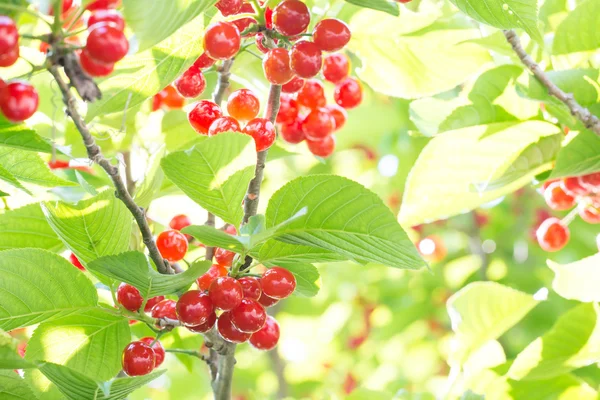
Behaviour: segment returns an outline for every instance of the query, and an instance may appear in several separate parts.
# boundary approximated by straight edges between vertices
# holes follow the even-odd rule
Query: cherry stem
[[[250,0],[256,11],[256,19],[259,25],[265,25],[265,10],[264,8],[260,6],[259,2],[256,0]]]
[[[206,361],[206,357],[201,353],[199,351],[182,349],[165,349],[165,352],[171,353],[175,353],[184,354],[196,357],[202,360]]]
[[[563,226],[568,226],[575,218],[578,214],[578,207],[574,207],[566,216],[561,219],[561,224],[565,225]]]

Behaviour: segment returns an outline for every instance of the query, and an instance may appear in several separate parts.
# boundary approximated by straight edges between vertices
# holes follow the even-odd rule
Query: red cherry
[[[82,69],[89,75],[93,77],[102,77],[110,75],[114,70],[114,64],[108,64],[100,63],[90,57],[87,51],[85,49],[79,54],[79,58]]]
[[[277,115],[276,122],[284,124],[291,124],[297,119],[299,111],[299,107],[297,102],[292,96],[286,95],[281,95],[280,100],[280,106],[279,111]]]
[[[205,52],[194,62],[193,66],[198,67],[196,68],[204,69],[209,67],[215,64],[216,60],[209,57]]]
[[[321,69],[323,63],[321,53],[321,51],[317,45],[308,41],[299,41],[293,45],[289,54],[290,58],[290,66],[293,72],[298,76],[304,78],[310,78],[316,76]]]
[[[227,132],[241,132],[241,128],[238,121],[232,117],[225,116],[218,118],[211,124],[209,129],[208,136],[214,136],[220,133]]]
[[[335,149],[335,137],[332,135],[330,135],[321,140],[313,141],[308,139],[306,140],[309,151],[314,155],[319,157],[326,158],[332,154]]]
[[[557,251],[563,248],[569,240],[570,234],[568,227],[562,223],[559,219],[553,217],[545,220],[539,227],[536,232],[536,236],[539,244],[542,249],[549,252]]]
[[[210,330],[214,326],[217,319],[215,312],[212,312],[204,323],[194,326],[189,326],[187,327],[190,331],[198,333],[204,333]]]
[[[21,122],[31,117],[37,110],[39,102],[38,94],[35,88],[27,82],[14,81],[9,83],[2,89],[0,99],[0,109],[6,118],[13,122]]]
[[[252,299],[244,298],[237,307],[230,311],[231,316],[231,320],[235,327],[242,332],[251,333],[258,331],[263,327],[267,316],[266,312],[263,306],[255,300]]]
[[[578,208],[578,212],[581,218],[586,222],[592,224],[596,224],[600,223],[600,211],[595,204],[585,206],[584,207],[582,203]]]
[[[86,9],[92,11],[96,10],[111,9],[118,8],[120,4],[120,0],[96,0],[86,6]]]
[[[191,225],[191,222],[188,216],[184,214],[180,214],[173,217],[168,226],[172,229],[179,231],[184,228]]]
[[[318,108],[311,111],[302,122],[302,129],[307,139],[312,140],[321,140],[332,133],[335,127],[335,122],[330,112],[324,108]]]
[[[214,6],[220,11],[223,16],[228,16],[237,14],[241,9],[243,4],[242,0],[219,0]]]
[[[140,341],[136,341],[131,343],[124,349],[122,357],[122,363],[123,371],[129,376],[139,376],[149,374],[154,369],[156,361],[156,356],[154,350],[144,343]]]
[[[327,51],[331,52],[340,50],[348,43],[351,37],[351,33],[349,27],[343,22],[337,19],[322,19],[315,27],[313,33],[313,42],[323,51]]]
[[[294,36],[305,32],[310,22],[310,13],[307,7],[303,2],[296,0],[287,0],[278,4],[273,11],[272,18],[274,29],[286,36]]]
[[[574,197],[578,196],[587,195],[589,192],[588,188],[587,188],[582,185],[579,177],[569,177],[561,180],[561,187],[563,191],[570,195]]]
[[[165,92],[163,91],[162,91],[153,96],[152,109],[152,111],[156,111],[160,109],[162,105],[165,96]]]
[[[562,188],[560,182],[553,182],[544,192],[544,196],[545,200],[549,207],[555,210],[567,210],[571,208],[575,205],[575,198],[566,193]]]
[[[294,276],[290,271],[280,267],[273,267],[266,271],[261,278],[261,284],[264,294],[270,297],[278,299],[285,298],[292,294],[296,286],[296,280]]]
[[[346,109],[350,109],[356,107],[361,103],[362,99],[362,86],[355,78],[349,77],[337,84],[334,93],[334,99],[337,104],[342,107]]]
[[[198,290],[190,290],[182,295],[178,301],[176,308],[178,317],[182,324],[186,326],[196,326],[202,324],[208,320],[210,316],[214,311],[214,307],[213,303],[208,295]]]
[[[158,319],[163,318],[167,318],[177,320],[176,306],[176,302],[170,299],[166,299],[157,303],[151,310],[151,317]]]
[[[200,96],[204,91],[206,87],[206,81],[202,72],[201,69],[193,65],[188,69],[173,83],[178,92],[181,96],[189,98],[194,98]]]
[[[171,109],[180,109],[185,105],[185,100],[177,91],[173,86],[169,85],[163,90],[164,94],[162,99],[162,103],[166,106]]]
[[[0,15],[0,61],[4,55],[12,51],[16,48],[18,49],[18,45],[19,36],[17,28],[15,22],[9,17]],[[0,65],[1,66],[10,66],[8,65]]]
[[[243,290],[240,284],[233,277],[218,277],[211,285],[209,290],[209,294],[214,306],[222,310],[227,311],[231,310],[239,305],[243,297]]]
[[[237,235],[237,230],[234,225],[228,224],[223,229],[225,232],[231,235]]]
[[[197,284],[200,289],[204,291],[208,291],[213,281],[220,277],[226,276],[228,272],[227,268],[217,264],[213,264],[206,273],[204,273],[201,277],[197,279]]]
[[[262,350],[270,350],[274,348],[277,344],[280,336],[280,329],[278,324],[276,320],[271,316],[267,316],[266,321],[262,329],[252,334],[249,340],[251,345],[257,349]]]
[[[341,81],[348,76],[350,68],[349,60],[347,56],[341,53],[335,53],[326,56],[324,61],[323,68],[323,75],[325,79],[333,83],[337,83]]]
[[[265,307],[270,307],[278,303],[279,301],[279,299],[274,298],[267,296],[263,291],[258,301],[261,304]]]
[[[285,124],[281,126],[280,132],[281,136],[285,141],[289,143],[296,144],[301,142],[306,138],[302,129],[302,120],[303,119],[299,118],[290,124]]]
[[[338,130],[342,128],[347,120],[347,113],[345,109],[341,107],[336,104],[330,104],[325,107],[333,118],[334,120],[334,130]]]
[[[18,60],[20,53],[19,47],[15,45],[15,47],[5,53],[0,54],[0,67],[8,67],[13,65]]]
[[[138,289],[130,285],[125,283],[121,283],[117,290],[117,301],[126,309],[130,311],[138,311],[144,301]]]
[[[252,24],[256,24],[258,22],[253,18],[245,17],[231,21],[238,29],[242,37],[252,36],[256,32],[252,32],[245,34],[244,33]],[[253,6],[249,3],[243,3],[243,4],[238,14],[254,14],[255,12]]]
[[[153,337],[145,337],[139,340],[139,341],[147,345],[154,351],[155,355],[155,363],[154,368],[158,368],[164,361],[165,357],[165,351],[162,345],[159,340],[157,340]]]
[[[88,29],[97,24],[107,24],[112,26],[116,28],[121,31],[123,31],[125,27],[125,22],[121,13],[115,10],[111,9],[107,9],[103,10],[98,10],[92,13],[87,22]]]
[[[167,230],[158,235],[156,242],[159,251],[163,257],[169,261],[174,262],[183,259],[188,249],[188,242],[185,235],[175,230]]]
[[[236,253],[226,250],[222,248],[217,248],[215,251],[215,255],[214,255],[216,263],[224,267],[229,267],[231,266]]]
[[[154,307],[156,305],[165,299],[165,297],[163,296],[157,296],[150,298],[146,303],[146,304],[144,308],[144,312],[151,312],[151,311]]]
[[[122,31],[110,25],[98,25],[93,27],[88,36],[85,48],[88,52],[89,56],[98,62],[110,64],[117,62],[126,56],[129,50],[129,44],[126,37]]]
[[[244,128],[243,132],[253,137],[255,142],[257,152],[264,151],[271,147],[274,142],[276,138],[276,133],[274,125],[268,120],[263,118],[255,118],[247,123],[247,124]]]
[[[594,173],[586,175],[580,177],[580,185],[588,189],[589,191],[596,192],[600,190],[600,172],[596,173]]]
[[[304,79],[295,76],[292,80],[282,86],[282,92],[285,93],[295,93],[301,90],[304,85]]]
[[[214,102],[207,100],[200,100],[188,114],[188,119],[191,125],[198,133],[207,135],[210,127],[213,121],[222,116],[221,108]]]
[[[237,343],[242,343],[246,341],[250,338],[251,333],[245,333],[238,330],[233,324],[231,320],[231,316],[230,312],[224,312],[218,317],[217,324],[217,329],[222,337],[226,340],[230,342]]]
[[[265,37],[263,33],[257,33],[255,37],[255,44],[257,48],[261,53],[266,54],[269,50],[264,41]],[[276,38],[275,41],[277,42]]]
[[[70,165],[69,162],[70,161],[59,160],[55,160],[53,161],[49,161],[48,163],[48,167],[51,169],[68,169]]]
[[[258,98],[251,90],[245,89],[241,89],[234,92],[228,97],[227,104],[227,110],[230,116],[238,120],[243,121],[251,120],[258,115],[260,108],[260,103]]]
[[[69,258],[70,262],[81,271],[85,271],[85,268],[81,263],[74,253],[71,252]]]
[[[294,76],[294,75],[290,67],[290,58],[287,50],[280,48],[276,48],[268,51],[263,60],[263,70],[266,78],[271,84],[282,85],[289,82]]]
[[[73,3],[73,0],[63,0],[61,15],[68,11],[71,7]],[[51,5],[49,11],[48,15],[53,16],[54,14],[54,5]]]
[[[249,299],[257,300],[260,298],[262,291],[259,280],[255,278],[246,276],[248,277],[242,277],[238,279],[238,281],[242,287],[243,291],[244,298]]]
[[[235,25],[229,22],[217,22],[209,26],[205,32],[204,39],[204,48],[207,55],[212,58],[218,60],[225,60],[231,58],[236,55],[240,48],[241,40],[240,33]]]
[[[301,105],[311,109],[315,109],[326,105],[326,100],[324,88],[323,84],[319,80],[313,79],[306,80],[302,88],[298,93],[297,98],[298,103]]]
[[[267,29],[272,29],[273,27],[273,21],[272,23],[273,17],[273,9],[269,8],[271,7],[266,7],[264,17],[265,15],[265,25]]]

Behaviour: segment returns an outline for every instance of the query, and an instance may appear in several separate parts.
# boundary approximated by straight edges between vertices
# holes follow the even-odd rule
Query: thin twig
[[[184,354],[199,358],[200,359],[204,361],[206,361],[206,356],[205,356],[201,353],[199,351],[183,349],[165,349],[165,352],[170,353],[175,353]]]
[[[131,158],[131,152],[129,151],[125,151],[122,153],[123,157],[123,161],[125,165],[125,170],[126,186],[130,194],[133,194],[135,189],[135,182],[134,182],[132,177]]]
[[[600,120],[595,116],[586,108],[580,105],[575,99],[572,93],[566,93],[553,83],[546,73],[542,69],[525,50],[522,46],[519,38],[514,30],[505,30],[504,35],[522,62],[548,90],[549,94],[555,97],[567,106],[573,115],[577,117],[586,127],[598,135],[600,135]]]

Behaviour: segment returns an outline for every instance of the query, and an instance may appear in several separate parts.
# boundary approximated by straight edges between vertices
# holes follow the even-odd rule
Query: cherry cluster
[[[547,204],[552,210],[565,211],[577,206],[576,211],[585,222],[592,224],[600,224],[600,199],[597,195],[600,191],[600,173],[594,173],[581,176],[569,177],[559,180],[552,180],[545,182],[542,188],[542,193]],[[571,214],[561,220],[554,217],[550,217],[541,222],[536,232],[537,241],[543,250],[551,252],[557,251],[563,248],[569,240],[570,236],[568,225],[571,219]]]

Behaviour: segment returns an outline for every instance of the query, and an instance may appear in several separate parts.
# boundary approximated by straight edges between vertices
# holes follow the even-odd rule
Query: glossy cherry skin
[[[85,268],[81,263],[74,253],[71,252],[69,258],[70,262],[81,271],[85,271]]]
[[[272,18],[273,28],[285,36],[294,36],[305,32],[310,22],[310,13],[307,7],[303,2],[296,0],[287,0],[278,4],[273,11]]]
[[[170,109],[180,109],[184,106],[185,102],[185,98],[180,95],[177,91],[174,86],[168,85],[163,91],[162,103]]]
[[[578,208],[578,212],[581,218],[586,222],[592,224],[596,224],[600,223],[600,209],[598,209],[596,205],[592,204],[584,207],[580,205]]]
[[[252,334],[249,340],[251,345],[257,349],[266,351],[274,348],[277,344],[279,340],[280,336],[280,329],[278,324],[276,320],[271,316],[267,316],[266,321],[262,329]]]
[[[538,228],[536,232],[536,236],[539,244],[542,249],[549,252],[557,251],[563,248],[568,242],[570,235],[569,228],[558,219],[552,217],[545,220]]]
[[[237,14],[241,9],[243,4],[242,0],[219,0],[214,6],[220,11],[223,16],[228,16]]]
[[[266,150],[272,146],[276,138],[276,133],[274,125],[268,120],[263,118],[255,118],[247,123],[243,130],[243,132],[253,137],[254,141],[255,141],[256,151],[259,152]]]
[[[245,276],[247,277],[242,277],[238,279],[238,281],[242,287],[243,293],[245,299],[250,299],[257,300],[260,298],[262,291],[259,280],[253,277]]]
[[[306,107],[310,109],[314,109],[326,106],[326,100],[324,88],[323,84],[318,80],[312,79],[305,81],[305,82],[302,88],[298,93],[297,98],[297,102],[301,105]]]
[[[302,122],[302,129],[307,139],[312,140],[321,140],[323,139],[332,133],[335,127],[335,122],[330,112],[324,108],[318,108],[311,111]]]
[[[290,271],[280,267],[273,267],[266,271],[261,278],[261,286],[263,290],[263,293],[270,297],[278,299],[285,298],[292,294],[296,286],[296,280],[294,276]]]
[[[108,24],[113,26],[119,30],[123,31],[125,27],[125,22],[121,13],[115,10],[111,9],[106,9],[104,10],[98,10],[93,13],[89,18],[87,24],[88,29],[94,25],[99,24]]]
[[[196,326],[202,324],[208,320],[210,316],[214,311],[214,307],[213,303],[208,295],[198,290],[190,290],[182,295],[178,301],[176,308],[178,317],[182,324],[186,326]]]
[[[239,330],[246,333],[252,333],[261,329],[264,325],[267,315],[263,306],[257,301],[252,299],[244,298],[237,307],[230,311],[231,316],[231,320],[235,327]]]
[[[313,42],[323,51],[327,51],[331,52],[340,50],[348,43],[351,37],[351,33],[349,27],[343,22],[337,19],[322,19],[315,27],[313,33]]]
[[[214,136],[220,133],[227,132],[241,132],[241,128],[239,122],[235,119],[231,117],[227,116],[222,116],[224,117],[217,118],[211,125],[208,132],[208,136]]]
[[[138,311],[144,301],[138,289],[130,285],[125,283],[121,283],[117,290],[117,301],[126,309],[130,311]]]
[[[114,64],[110,64],[100,63],[95,60],[89,56],[88,52],[84,49],[79,55],[80,64],[83,70],[89,75],[93,77],[102,77],[110,75],[114,70]]]
[[[280,130],[280,134],[283,139],[287,142],[292,144],[296,144],[301,142],[306,139],[302,128],[302,120],[303,119],[299,118],[290,124],[285,124],[281,126]]]
[[[224,228],[222,228],[223,231],[231,235],[237,235],[237,230],[235,226],[231,224],[227,224]]]
[[[86,9],[91,11],[96,10],[111,9],[118,8],[120,4],[121,0],[96,0],[86,6]]]
[[[238,29],[242,37],[248,37],[257,33],[253,32],[249,32],[244,35],[244,31],[249,28],[253,24],[257,23],[255,19],[248,17],[241,18],[231,21]],[[243,4],[238,14],[248,14],[248,13],[252,14],[256,13],[253,7],[250,3],[243,3]]]
[[[151,312],[151,311],[154,307],[156,305],[165,299],[165,297],[163,296],[156,296],[149,299],[148,300],[144,308],[144,312]]]
[[[88,52],[89,56],[98,62],[103,63],[114,64],[126,56],[129,50],[129,44],[126,37],[122,31],[113,26],[107,25],[97,25],[92,28],[88,36],[85,48]]]
[[[158,319],[161,318],[167,318],[177,320],[176,305],[176,301],[169,299],[164,299],[156,304],[151,311],[151,316]]]
[[[175,230],[167,230],[158,235],[156,242],[159,251],[163,257],[169,261],[174,262],[183,259],[188,249],[188,242],[185,235]]]
[[[213,264],[206,273],[197,279],[197,284],[200,289],[204,291],[208,291],[213,281],[220,277],[226,276],[228,272],[227,268],[223,266],[217,264]]]
[[[193,66],[195,66],[201,69],[204,69],[209,67],[215,64],[216,60],[210,57],[205,52],[194,62]]]
[[[260,110],[260,103],[258,98],[251,90],[245,89],[241,89],[234,92],[228,97],[227,104],[227,110],[230,116],[241,121],[247,121],[256,117]]]
[[[346,78],[349,74],[350,68],[350,64],[347,56],[341,53],[334,53],[325,57],[323,65],[323,75],[325,79],[333,83],[337,83],[341,81]]]
[[[334,93],[334,99],[337,104],[342,107],[346,109],[351,109],[357,107],[362,101],[362,87],[360,83],[355,79],[351,77],[348,77],[338,84],[336,86]]]
[[[155,363],[154,368],[158,368],[164,361],[165,357],[165,351],[162,345],[158,339],[156,342],[154,337],[145,337],[139,340],[139,341],[145,344],[150,347],[154,351],[155,355]]]
[[[562,188],[560,182],[553,182],[544,192],[544,198],[549,207],[555,210],[567,210],[571,208],[575,205],[575,198],[565,192]]]
[[[307,139],[306,141],[309,151],[314,155],[319,157],[326,158],[332,154],[335,149],[335,137],[332,135],[330,135],[321,140],[314,141]]]
[[[589,189],[581,184],[581,181],[579,177],[570,177],[560,180],[561,186],[564,192],[574,197],[581,196],[589,194]]]
[[[217,22],[210,25],[205,32],[204,39],[204,45],[205,53],[210,57],[216,60],[225,60],[231,58],[236,55],[240,48],[241,40],[240,33],[237,27],[233,24],[229,22]]]
[[[321,69],[323,62],[321,54],[321,51],[317,45],[312,42],[306,41],[299,41],[293,45],[289,54],[290,58],[290,65],[293,72],[298,76],[304,78],[311,78],[317,75]]]
[[[586,175],[580,177],[580,184],[584,187],[588,189],[589,191],[596,192],[600,191],[600,173],[594,173]]]
[[[227,250],[222,248],[217,248],[215,251],[214,258],[215,256],[215,261],[220,265],[225,267],[229,267],[231,266],[236,253]]]
[[[13,65],[18,59],[20,54],[20,50],[18,46],[15,46],[15,47],[5,53],[0,54],[0,67],[8,67]]]
[[[243,291],[242,287],[236,279],[227,276],[217,278],[211,285],[209,292],[210,298],[215,307],[225,311],[231,310],[239,305],[243,297]]]
[[[198,133],[207,135],[210,127],[213,121],[222,116],[222,112],[219,106],[215,103],[208,100],[200,100],[188,114],[188,119],[191,125]]]
[[[217,324],[217,329],[220,335],[226,340],[233,343],[242,343],[246,341],[250,338],[251,333],[245,333],[238,330],[233,324],[231,320],[231,316],[230,312],[224,312],[218,317]]]
[[[206,81],[201,69],[193,65],[188,69],[174,82],[174,86],[177,90],[180,95],[187,98],[194,98],[200,96],[204,91],[206,87]]]
[[[262,292],[260,297],[258,301],[259,301],[259,303],[265,307],[270,307],[278,303],[279,301],[279,299],[273,298],[268,296],[263,292]]]
[[[347,119],[347,113],[345,109],[341,107],[336,104],[330,104],[325,107],[333,118],[334,122],[334,130],[339,130],[344,126]]]
[[[290,67],[290,58],[287,50],[280,48],[270,49],[263,60],[263,69],[266,79],[273,84],[282,85],[291,81],[294,76],[294,74]]]
[[[179,231],[184,228],[191,225],[191,222],[188,216],[184,214],[180,214],[175,216],[170,220],[169,227],[172,229]]]
[[[194,326],[189,326],[187,327],[190,331],[198,333],[204,333],[210,330],[214,326],[217,319],[215,312],[213,312],[204,323]]]
[[[293,123],[297,119],[299,111],[299,107],[298,103],[292,96],[286,95],[281,95],[280,100],[280,106],[279,111],[277,115],[276,121],[277,123],[288,124]]]
[[[295,76],[292,80],[282,86],[282,92],[292,94],[290,93],[295,93],[301,90],[304,85],[305,80],[299,77]]]
[[[136,341],[131,343],[124,349],[122,357],[122,367],[124,372],[129,376],[139,376],[149,374],[154,369],[156,361],[156,356],[154,350],[146,344],[140,341]]]
[[[26,82],[13,81],[9,83],[1,89],[0,98],[0,109],[6,118],[13,122],[21,122],[31,117],[37,110],[39,102],[39,97],[37,91],[33,86]]]
[[[17,28],[15,22],[9,17],[0,15],[0,61],[4,55],[12,51],[16,48],[18,49],[18,44],[19,36]],[[7,65],[1,65],[4,66],[9,66]]]

